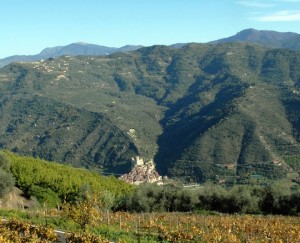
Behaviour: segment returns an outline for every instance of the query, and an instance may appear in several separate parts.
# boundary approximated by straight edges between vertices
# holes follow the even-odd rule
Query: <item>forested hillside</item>
[[[299,109],[300,53],[282,49],[270,49],[246,43],[228,43],[219,45],[205,44],[190,44],[179,49],[162,46],[155,46],[128,53],[116,53],[109,56],[87,57],[89,56],[52,58],[45,61],[30,63],[15,63],[0,69],[0,147],[19,153],[36,156],[46,159],[118,173],[129,172],[132,157],[139,155],[148,160],[153,159],[160,174],[178,178],[188,181],[202,182],[207,180],[239,182],[243,183],[259,179],[278,179],[283,178],[298,179],[300,166],[299,131],[300,114]]]
[[[88,194],[97,193],[101,196],[103,202],[110,201],[109,207],[117,205],[129,193],[133,190],[132,186],[112,176],[108,177],[102,176],[95,172],[92,172],[86,169],[75,168],[71,166],[58,164],[59,163],[51,163],[47,161],[27,156],[21,156],[5,151],[0,151],[0,155],[6,157],[11,166],[11,173],[15,180],[15,185],[23,191],[26,197],[34,197],[42,204],[47,204],[48,207],[55,207],[62,204],[64,202],[74,202],[81,199]]]

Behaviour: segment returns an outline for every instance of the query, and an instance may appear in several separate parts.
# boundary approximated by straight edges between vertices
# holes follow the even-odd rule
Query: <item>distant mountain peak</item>
[[[85,45],[88,45],[90,43],[82,42],[77,42],[73,44]]]
[[[254,35],[262,38],[266,38],[279,40],[279,39],[281,40],[290,38],[290,37],[298,35],[297,33],[289,32],[280,32],[269,30],[258,30],[251,28],[240,31],[235,35],[238,36],[246,36],[250,37]]]
[[[235,35],[225,38],[210,42],[210,43],[214,44],[230,42],[248,42],[263,45],[268,47],[279,48],[284,47],[289,48],[295,50],[299,48],[292,44],[288,45],[285,42],[294,43],[296,42],[290,41],[294,38],[299,38],[299,34],[291,32],[280,32],[268,30],[258,30],[251,28],[248,29],[246,29],[239,32]]]

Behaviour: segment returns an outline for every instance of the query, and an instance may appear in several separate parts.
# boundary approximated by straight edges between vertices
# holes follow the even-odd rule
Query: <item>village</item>
[[[155,166],[153,160],[151,160],[147,162],[145,162],[143,158],[137,156],[133,158],[132,159],[133,163],[132,164],[132,170],[127,174],[122,175],[119,179],[120,179],[132,184],[138,185],[142,183],[155,183],[159,185],[162,185],[167,178],[166,176],[163,177],[159,175],[157,171],[155,170]]]

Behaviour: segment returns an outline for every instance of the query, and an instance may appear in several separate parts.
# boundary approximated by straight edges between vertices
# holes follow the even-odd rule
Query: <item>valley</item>
[[[276,242],[283,243],[300,242],[300,10],[300,0],[173,1],[20,1],[1,1],[0,83],[0,242],[11,243],[38,242],[49,243],[143,243],[156,242],[169,243],[192,242],[209,243]]]

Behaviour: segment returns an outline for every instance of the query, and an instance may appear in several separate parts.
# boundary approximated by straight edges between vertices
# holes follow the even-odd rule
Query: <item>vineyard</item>
[[[108,242],[112,241],[119,242],[231,242],[300,242],[300,221],[299,217],[270,216],[252,215],[202,215],[187,213],[147,213],[133,214],[122,212],[112,213],[99,211],[96,224],[90,225],[83,231],[79,229],[77,233],[66,233],[62,238],[68,242]],[[33,226],[28,222],[20,220],[10,220],[1,222],[0,229],[0,242],[61,242],[53,227]],[[49,223],[51,224],[51,218],[59,218],[64,216],[59,212],[52,211],[48,213]]]

